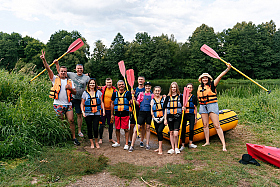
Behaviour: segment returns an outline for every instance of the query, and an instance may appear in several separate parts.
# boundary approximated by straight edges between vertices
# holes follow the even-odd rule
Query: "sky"
[[[179,0],[79,0],[4,0],[0,0],[0,31],[11,34],[13,32],[20,33],[23,37],[27,35],[39,40],[46,44],[52,34],[60,30],[66,30],[70,32],[74,30],[80,32],[90,46],[90,53],[94,48],[94,41],[101,40],[108,48],[119,31],[126,41],[132,42],[137,32],[147,32],[151,37],[155,36],[159,36],[163,33],[169,36],[173,34],[176,40],[183,43],[191,36],[195,29],[203,24],[213,27],[215,32],[221,32],[225,29],[231,28],[237,23],[252,21],[256,25],[273,20],[276,25],[277,31],[280,27],[280,16],[279,12],[280,0]]]

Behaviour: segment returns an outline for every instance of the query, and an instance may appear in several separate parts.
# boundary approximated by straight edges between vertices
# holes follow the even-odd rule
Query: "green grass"
[[[278,88],[279,80],[258,80],[259,83],[272,90],[270,95],[247,80],[236,80],[232,79],[222,80],[219,85],[237,83],[232,88],[222,91],[218,97],[220,109],[232,109],[238,114],[239,122],[235,130],[225,133],[228,152],[222,152],[219,138],[215,136],[210,138],[211,146],[202,147],[203,142],[197,142],[199,148],[183,151],[184,164],[167,164],[161,167],[155,166],[138,166],[124,162],[119,163],[106,167],[108,160],[105,156],[95,157],[84,151],[78,151],[67,143],[69,136],[69,128],[66,123],[61,123],[55,116],[52,107],[52,102],[48,97],[48,91],[51,85],[49,81],[45,79],[28,84],[30,77],[19,74],[9,74],[4,71],[0,71],[0,105],[1,109],[0,114],[0,153],[1,157],[0,164],[0,186],[30,186],[32,180],[37,179],[37,186],[64,186],[76,180],[83,175],[99,172],[105,169],[113,175],[129,180],[138,179],[142,181],[141,177],[146,181],[155,186],[264,186],[280,186],[280,180],[279,169],[267,163],[260,161],[261,166],[249,165],[243,165],[238,162],[247,151],[245,143],[252,143],[278,147],[280,143],[280,89]],[[187,82],[192,82],[192,80],[181,80]],[[180,80],[167,80],[171,82]]]
[[[72,182],[76,181],[79,177],[84,175],[91,174],[102,171],[107,165],[108,159],[102,155],[96,158],[92,155],[82,152],[78,151],[72,146],[67,145],[63,148],[59,147],[44,147],[40,155],[39,156],[22,159],[5,160],[1,162],[0,179],[0,186],[21,186],[30,185],[32,180],[36,179],[37,181],[36,185],[44,186],[48,185],[63,186]]]

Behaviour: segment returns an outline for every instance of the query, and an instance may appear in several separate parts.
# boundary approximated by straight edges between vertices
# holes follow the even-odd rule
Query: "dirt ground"
[[[104,129],[103,142],[98,150],[97,148],[91,149],[90,144],[88,140],[81,140],[82,144],[77,149],[81,151],[86,151],[89,153],[97,156],[102,154],[109,158],[109,165],[113,165],[119,162],[125,162],[137,165],[146,166],[157,166],[161,167],[166,165],[168,163],[179,164],[186,163],[186,160],[184,160],[184,154],[167,154],[167,152],[171,147],[170,142],[166,140],[163,141],[163,155],[158,155],[154,150],[158,148],[158,143],[157,136],[151,133],[150,143],[151,149],[147,151],[145,148],[140,148],[140,138],[137,138],[134,148],[135,148],[133,152],[129,153],[128,151],[123,149],[125,143],[125,139],[123,130],[121,130],[121,147],[113,148],[111,143],[108,140],[108,129]],[[112,175],[107,171],[92,175],[83,176],[82,179],[71,185],[69,185],[73,187],[84,186],[88,187],[91,186],[147,186],[144,182],[137,179],[132,180],[128,181],[117,177]],[[243,134],[243,129],[239,126],[235,127],[237,128],[226,133],[226,137],[234,137],[239,136]],[[194,160],[194,164],[198,170],[206,164]],[[113,139],[116,140],[115,133],[113,135]],[[144,139],[144,146],[146,142]],[[202,144],[202,142],[199,143]]]

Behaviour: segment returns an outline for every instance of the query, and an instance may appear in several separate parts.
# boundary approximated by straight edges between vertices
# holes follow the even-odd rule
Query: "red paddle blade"
[[[123,77],[125,77],[126,69],[125,68],[124,61],[121,61],[118,63],[120,71]]]
[[[220,59],[220,58],[216,52],[211,48],[205,44],[199,49],[209,56],[213,58],[215,58]]]
[[[69,47],[67,51],[67,53],[73,52],[77,50],[84,45],[83,41],[79,38],[73,42]]]
[[[128,84],[129,84],[132,89],[134,84],[135,79],[134,74],[134,70],[132,69],[128,69],[126,72]]]
[[[187,106],[186,105],[188,101],[189,95],[189,89],[186,87],[184,87],[183,98],[183,106]]]

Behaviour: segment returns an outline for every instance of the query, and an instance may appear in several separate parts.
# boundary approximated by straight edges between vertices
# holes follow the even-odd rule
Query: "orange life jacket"
[[[59,95],[61,88],[61,80],[59,77],[55,79],[55,82],[50,91],[49,97],[53,99],[59,99]],[[66,90],[68,102],[71,102],[72,100],[72,94],[70,90],[68,89]],[[71,79],[68,79],[67,77],[67,83],[72,89],[72,83]]]
[[[202,85],[199,85],[197,93],[197,95],[199,102],[201,105],[205,105],[211,103],[216,103],[217,101],[217,97],[216,90],[215,88],[215,92],[212,92],[211,86],[205,85],[203,90],[201,86]]]
[[[191,96],[193,96],[191,93],[190,95],[187,102],[185,107],[186,109],[185,113],[190,113],[194,114],[195,104],[194,106],[193,99],[195,99]]]

